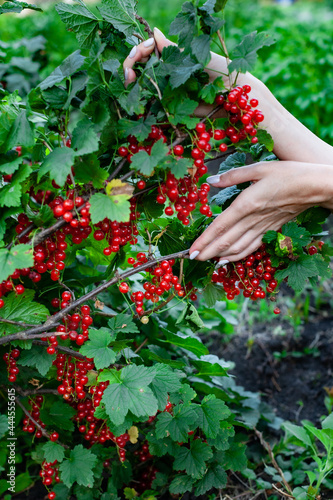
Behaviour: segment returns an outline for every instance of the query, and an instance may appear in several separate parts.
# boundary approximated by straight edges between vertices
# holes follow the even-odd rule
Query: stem
[[[225,41],[221,34],[220,30],[218,30],[217,33],[219,39],[226,57],[227,67],[228,68],[230,60],[229,57],[228,51],[226,46]],[[229,85],[231,89],[231,79],[229,70],[228,69],[228,73]]]
[[[141,24],[145,26],[144,32],[145,30],[149,36],[150,37],[154,38],[154,36],[153,32],[150,27],[148,22],[142,17],[137,14],[135,14],[135,17]],[[156,57],[159,59],[160,59],[160,55],[158,51],[156,44],[154,49]]]
[[[86,360],[86,357],[78,352],[79,351],[76,351],[64,346],[58,345],[59,346],[54,346],[56,350],[60,351],[73,357],[80,358],[78,359]],[[48,341],[33,340],[33,344],[48,347],[49,345]]]
[[[146,338],[134,352],[136,353],[140,351],[144,346],[145,345],[147,344],[148,340],[148,338]]]
[[[122,169],[126,163],[127,159],[125,158],[123,158],[120,162],[118,166],[116,168],[110,175],[108,179],[108,183],[109,182],[117,176],[117,175]]]

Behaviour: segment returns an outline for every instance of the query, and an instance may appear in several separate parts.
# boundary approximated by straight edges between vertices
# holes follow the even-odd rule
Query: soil
[[[303,327],[299,336],[295,336],[293,328],[289,325],[285,325],[282,335],[272,333],[275,327],[271,324],[255,325],[256,332],[247,331],[233,337],[228,344],[210,349],[223,359],[235,362],[235,369],[229,372],[236,376],[237,384],[248,390],[261,393],[263,400],[270,404],[280,418],[298,423],[302,420],[307,419],[320,426],[320,417],[328,414],[323,401],[326,395],[325,387],[333,388],[333,316],[325,318],[315,317]]]

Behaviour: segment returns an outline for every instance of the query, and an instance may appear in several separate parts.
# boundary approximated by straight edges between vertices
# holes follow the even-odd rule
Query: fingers
[[[143,42],[133,47],[129,55],[125,60],[123,64],[124,73],[125,79],[125,87],[132,83],[136,80],[136,76],[135,72],[133,68],[136,62],[140,62],[144,63],[147,62],[156,45],[159,52],[161,53],[164,47],[171,45],[176,45],[176,44],[167,39],[164,35],[158,28],[154,28],[154,38],[149,38]]]
[[[149,56],[153,51],[155,47],[155,42],[154,38],[149,38],[143,42],[133,47],[128,56],[125,60],[123,64],[124,73],[125,77],[125,88],[131,83],[135,81],[136,77],[135,70],[134,72],[133,67],[136,62],[145,62]]]
[[[231,253],[226,256],[221,257],[219,262],[224,264],[228,262],[236,262],[245,258],[255,251],[261,246],[262,242],[263,233],[254,239],[246,238],[240,242],[239,243],[240,247],[239,247],[234,250],[230,248]],[[239,251],[241,247],[243,250]]]
[[[269,166],[266,162],[260,162],[242,167],[238,167],[230,170],[224,173],[211,176],[207,178],[207,182],[217,187],[227,187],[247,182],[256,181],[260,179],[264,174],[267,170],[267,168],[274,168],[278,162],[269,162]]]
[[[161,54],[163,49],[164,48],[170,45],[177,45],[177,44],[167,39],[163,33],[157,28],[155,27],[153,31],[154,31],[154,36],[158,50]]]

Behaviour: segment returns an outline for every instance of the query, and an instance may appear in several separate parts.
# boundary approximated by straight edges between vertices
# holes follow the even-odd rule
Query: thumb
[[[241,167],[233,168],[226,172],[221,174],[208,177],[206,181],[210,184],[217,187],[227,187],[248,182],[254,182],[260,179],[264,175],[264,171],[266,171],[267,165],[264,164],[267,162],[258,162],[258,163]]]
[[[154,36],[158,50],[161,53],[163,49],[163,48],[172,45],[178,45],[173,42],[167,39],[163,33],[157,28],[155,27],[153,31],[154,32]]]

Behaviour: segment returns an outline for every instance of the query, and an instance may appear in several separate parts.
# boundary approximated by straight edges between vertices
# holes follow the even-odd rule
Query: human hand
[[[125,60],[123,64],[125,79],[125,87],[136,80],[136,75],[134,68],[135,63],[143,63],[147,61],[154,50],[156,46],[160,54],[164,48],[170,45],[176,45],[175,43],[167,39],[164,35],[158,28],[154,28],[154,38],[151,38],[133,47],[129,55]],[[229,77],[227,75],[228,71],[226,58],[211,51],[211,59],[205,70],[208,74],[211,82],[222,74],[226,88],[230,87]],[[202,117],[207,115],[215,107],[202,103],[195,111],[196,116]]]
[[[190,258],[204,261],[214,257],[220,257],[220,261],[224,263],[241,260],[256,250],[261,244],[263,235],[269,230],[276,230],[308,208],[318,204],[333,211],[333,167],[329,165],[321,165],[289,161],[263,162],[230,170],[223,174],[210,177],[206,180],[214,186],[223,188],[247,182],[253,182],[250,186],[240,193],[230,206],[217,217],[214,221],[192,245],[190,249]]]

